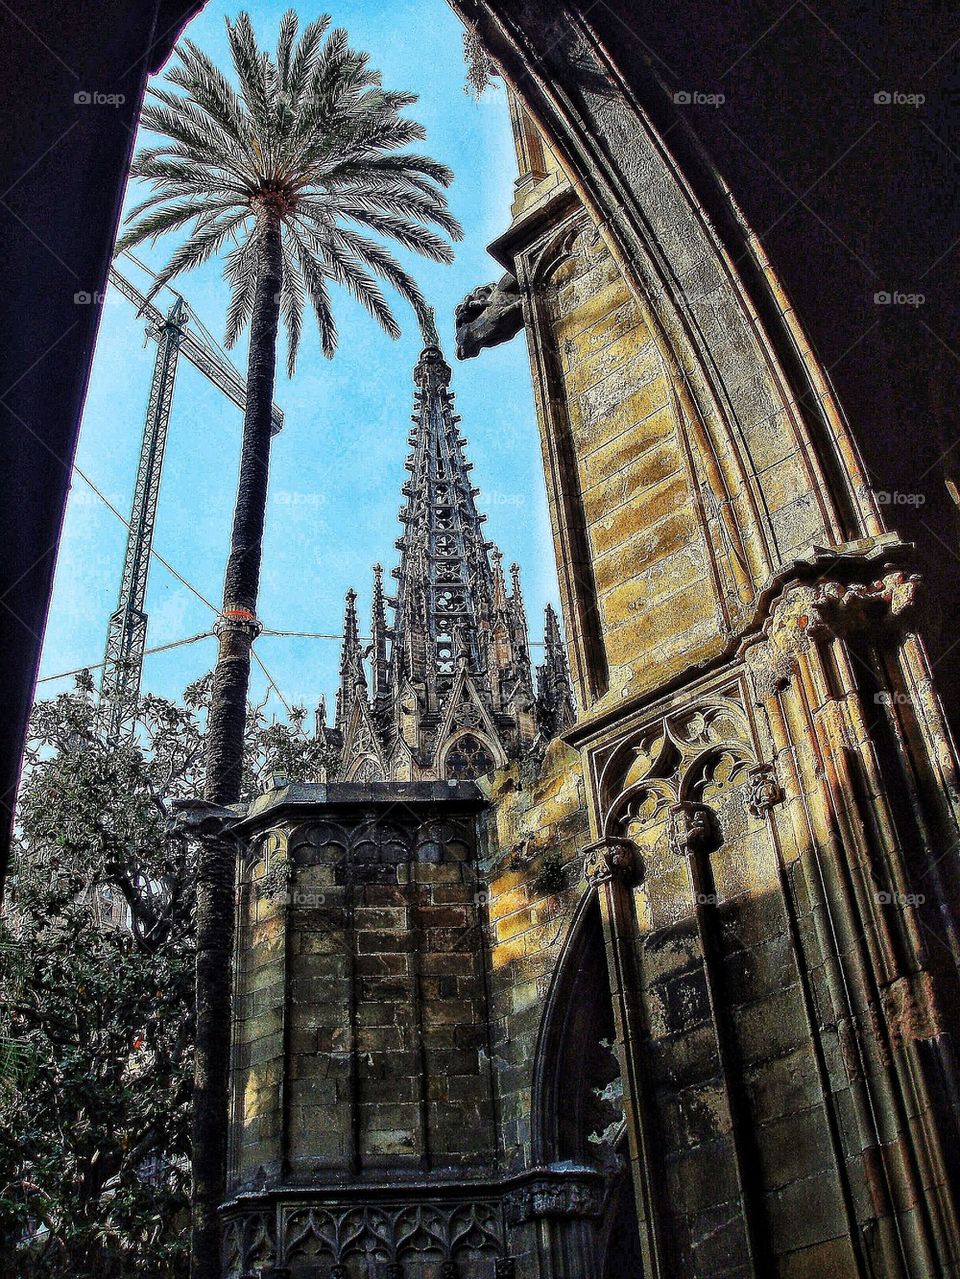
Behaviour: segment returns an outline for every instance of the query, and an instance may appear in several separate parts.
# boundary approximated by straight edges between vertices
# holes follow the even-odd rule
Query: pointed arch
[[[619,1078],[619,1067],[613,1054],[615,1029],[600,908],[595,888],[585,894],[574,914],[548,991],[534,1059],[531,1136],[533,1161],[541,1165],[569,1159],[602,1163],[599,1139],[608,1126],[594,1091]],[[615,1145],[620,1133],[607,1134]]]
[[[439,772],[442,777],[466,780],[483,776],[506,764],[506,756],[501,746],[479,729],[469,728],[457,733],[445,743],[439,758]]]

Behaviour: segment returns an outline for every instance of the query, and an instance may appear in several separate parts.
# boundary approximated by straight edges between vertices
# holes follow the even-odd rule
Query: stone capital
[[[608,836],[586,847],[583,851],[583,867],[585,878],[592,887],[598,887],[602,884],[617,879],[625,883],[630,882],[636,877],[639,869],[636,844],[628,838]]]
[[[669,846],[674,855],[680,858],[685,858],[701,852],[708,851],[714,843],[715,829],[712,811],[706,806],[697,802],[684,801],[670,806],[668,818],[668,838]]]
[[[908,613],[915,605],[920,579],[919,574],[908,574],[901,570],[894,570],[873,581],[865,583],[848,583],[830,580],[821,583],[815,588],[811,605],[817,624],[831,634],[840,637],[863,633],[884,625]]]
[[[545,1179],[534,1181],[528,1185],[512,1192],[506,1197],[505,1204],[508,1222],[513,1226],[539,1218],[591,1218],[599,1216],[602,1210],[603,1196],[602,1186],[584,1180],[566,1179],[562,1182]]]

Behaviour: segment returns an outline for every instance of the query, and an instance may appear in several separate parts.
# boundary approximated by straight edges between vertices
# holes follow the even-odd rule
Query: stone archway
[[[599,903],[595,891],[585,895],[571,924],[561,958],[548,994],[534,1065],[532,1137],[534,1162],[545,1167],[589,1168],[601,1171],[605,1184],[599,1213],[589,1221],[560,1218],[551,1222],[555,1256],[559,1261],[558,1275],[582,1275],[587,1279],[632,1279],[640,1273],[639,1229],[626,1149],[627,1141],[622,1105],[622,1080],[615,1045],[616,1033]]]

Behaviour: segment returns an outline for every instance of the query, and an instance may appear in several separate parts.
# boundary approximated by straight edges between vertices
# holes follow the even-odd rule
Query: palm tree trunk
[[[268,480],[282,265],[279,219],[267,209],[262,213],[259,277],[251,317],[246,406],[237,498],[218,634],[220,644],[207,727],[205,799],[223,805],[235,803],[240,799],[246,710],[252,643],[259,629],[256,613]],[[193,1211],[191,1251],[191,1279],[221,1279],[219,1208],[225,1189],[231,1013],[231,968],[234,926],[235,848],[231,840],[212,840],[201,843],[197,880],[196,935],[196,1026],[192,1142]]]

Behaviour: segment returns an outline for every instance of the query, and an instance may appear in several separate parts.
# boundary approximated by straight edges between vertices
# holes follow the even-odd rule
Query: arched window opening
[[[447,752],[445,773],[448,778],[456,780],[472,780],[492,772],[495,767],[495,761],[491,752],[481,740],[472,734],[462,734],[452,745]]]

